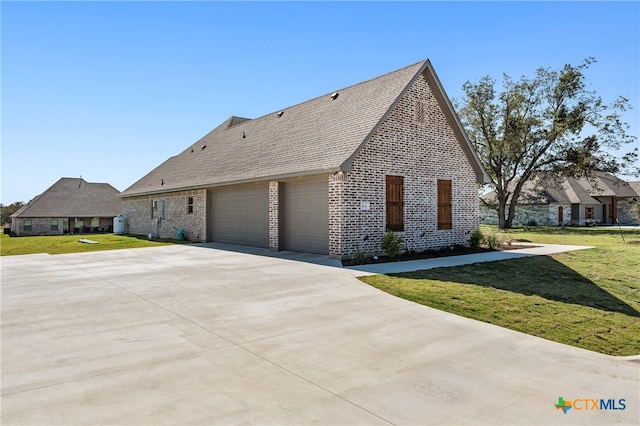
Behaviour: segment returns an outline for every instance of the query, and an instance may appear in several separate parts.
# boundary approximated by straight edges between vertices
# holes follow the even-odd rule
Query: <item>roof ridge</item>
[[[227,128],[239,126],[246,123],[248,121],[256,121],[266,117],[268,117],[281,111],[285,111],[311,102],[322,98],[333,93],[339,92],[357,87],[388,76],[397,73],[404,71],[407,69],[419,65],[417,64],[423,65],[429,60],[425,59],[404,67],[370,78],[367,80],[356,83],[337,89],[322,94],[298,103],[286,107],[280,108],[252,119],[246,119],[248,120],[233,125],[229,125]],[[227,121],[237,116],[232,116]]]
[[[451,122],[456,138],[472,163],[477,176],[485,177],[485,173],[477,159],[451,104],[428,59],[353,84],[260,116],[229,127],[234,120],[233,115],[178,154],[169,158],[121,192],[122,197],[243,183],[269,179],[280,179],[349,170],[353,159],[420,76],[424,76],[447,120]]]

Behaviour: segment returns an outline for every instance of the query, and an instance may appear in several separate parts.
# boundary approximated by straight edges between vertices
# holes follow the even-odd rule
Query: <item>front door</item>
[[[558,209],[558,224],[561,225],[563,224],[563,206],[559,206]]]

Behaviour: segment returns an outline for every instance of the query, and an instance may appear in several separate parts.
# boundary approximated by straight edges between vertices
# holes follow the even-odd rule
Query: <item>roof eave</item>
[[[160,190],[154,190],[131,193],[123,193],[119,194],[119,198],[128,198],[142,196],[159,195],[177,192],[189,191],[215,188],[236,185],[284,180],[323,174],[328,175],[343,171],[340,166],[333,166],[320,169],[307,170],[297,172],[257,177],[255,178],[241,179],[221,182],[171,188]]]
[[[428,59],[426,62],[426,70],[428,70],[425,76],[431,88],[436,99],[441,106],[442,110],[450,124],[454,133],[460,142],[461,147],[468,158],[476,174],[476,182],[480,184],[487,184],[492,182],[483,166],[481,161],[470,140],[465,130],[432,65]]]
[[[380,119],[352,154],[341,164],[340,169],[345,172],[350,172],[352,169],[354,159],[362,150],[366,144],[377,131],[381,125],[385,122],[393,110],[420,75],[423,73],[429,63],[429,60],[425,60],[423,64],[403,89]]]

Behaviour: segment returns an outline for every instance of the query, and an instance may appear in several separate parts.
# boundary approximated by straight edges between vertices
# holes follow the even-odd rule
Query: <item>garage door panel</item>
[[[328,253],[328,181],[317,181],[315,182],[300,182],[284,183],[284,194],[283,245],[285,249],[289,250],[320,253],[324,254]]]
[[[268,188],[266,184],[211,190],[209,217],[212,241],[224,243],[256,246],[261,247],[269,247],[269,235],[268,216],[269,212],[268,197]]]

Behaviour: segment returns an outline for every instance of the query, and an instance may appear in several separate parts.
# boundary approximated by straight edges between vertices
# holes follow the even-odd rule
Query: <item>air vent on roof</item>
[[[335,100],[339,95],[339,93],[337,92],[333,92],[335,93],[331,94],[331,96],[330,96],[332,100]]]
[[[279,119],[284,113],[284,111],[281,111],[276,114]]]
[[[201,147],[201,151],[202,150],[206,149],[207,145],[202,145]]]
[[[246,135],[244,131],[243,130],[242,137],[242,138],[246,138]]]

